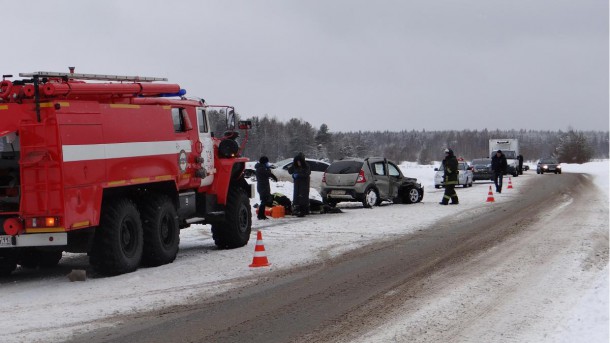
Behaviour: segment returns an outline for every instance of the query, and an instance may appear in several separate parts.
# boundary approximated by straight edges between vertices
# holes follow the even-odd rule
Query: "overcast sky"
[[[332,131],[373,130],[514,129],[609,130],[609,12],[607,0],[422,0],[418,1],[324,0],[158,1],[150,0],[56,1],[1,1],[2,44],[0,62],[2,74],[39,71],[67,71],[67,66],[76,66],[76,72],[166,77],[188,90],[188,95],[203,97],[209,104],[233,104],[243,117],[270,115],[283,121],[299,117],[317,127],[325,122]]]

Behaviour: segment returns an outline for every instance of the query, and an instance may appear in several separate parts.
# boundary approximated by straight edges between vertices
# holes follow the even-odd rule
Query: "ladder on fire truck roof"
[[[142,82],[165,81],[169,80],[166,78],[153,77],[133,76],[107,75],[99,74],[69,73],[71,72],[55,72],[37,71],[39,72],[27,73],[19,73],[19,77],[39,77],[37,78],[45,77],[52,78],[73,79],[88,80],[111,81],[121,81]]]

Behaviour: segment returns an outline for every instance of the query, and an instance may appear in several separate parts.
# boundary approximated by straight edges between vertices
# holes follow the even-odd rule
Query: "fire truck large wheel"
[[[94,249],[90,261],[93,266],[98,272],[108,275],[115,275],[135,271],[138,267],[142,258],[143,244],[143,231],[139,213],[135,205],[129,199],[119,199],[115,201],[111,201],[102,208],[102,215],[100,220],[100,224],[96,231],[94,241]]]
[[[12,250],[6,249],[0,249],[0,276],[7,276],[11,274],[15,270],[17,266],[17,259],[15,255]]]
[[[213,238],[216,245],[220,248],[236,248],[241,247],[247,244],[251,233],[251,214],[249,198],[241,188],[233,187],[229,191],[226,208],[225,219],[223,222],[216,223],[212,225]]]
[[[175,260],[179,246],[179,231],[180,231],[177,212],[171,200],[166,196],[161,196],[143,205],[142,216],[144,245],[143,250],[143,264],[151,266],[156,266],[170,263]]]

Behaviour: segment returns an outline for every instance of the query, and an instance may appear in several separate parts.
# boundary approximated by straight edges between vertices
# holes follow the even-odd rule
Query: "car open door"
[[[387,167],[389,179],[389,199],[397,198],[400,184],[401,184],[401,180],[403,176],[399,169],[394,163],[388,162]]]
[[[382,199],[390,199],[390,182],[389,177],[387,171],[387,164],[385,160],[381,161],[370,163],[371,170],[374,180],[374,182],[379,193],[379,197]]]

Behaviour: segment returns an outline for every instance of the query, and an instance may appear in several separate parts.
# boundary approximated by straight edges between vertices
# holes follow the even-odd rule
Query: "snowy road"
[[[607,200],[584,175],[565,174],[561,177],[540,177],[518,196],[482,211],[480,207],[466,208],[466,212],[452,218],[446,217],[428,227],[422,227],[408,235],[396,235],[388,242],[376,242],[343,255],[327,256],[312,265],[268,273],[242,288],[189,304],[120,317],[118,326],[75,337],[74,341],[105,342],[179,342],[202,341],[227,342],[248,341],[283,342],[290,341],[313,342],[539,342],[576,341],[568,334],[583,335],[571,328],[572,312],[583,300],[582,295],[600,282],[600,270],[607,270],[608,257]],[[332,225],[333,217],[317,218],[318,225]],[[572,323],[586,331],[586,323]],[[388,206],[392,211],[401,210],[400,206]]]

